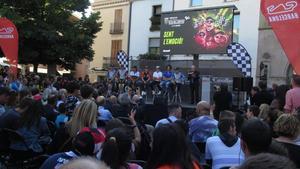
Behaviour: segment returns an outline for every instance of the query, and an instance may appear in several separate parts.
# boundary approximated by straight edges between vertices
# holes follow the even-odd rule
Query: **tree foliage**
[[[87,17],[85,11],[88,7],[90,5],[89,0],[0,0],[0,16],[10,18],[16,25],[19,32],[19,62],[25,64],[44,64],[49,65],[53,64],[60,65],[68,69],[73,68],[76,63],[80,63],[82,59],[92,60],[94,53],[92,49],[92,45],[97,32],[101,31],[102,22],[99,22],[100,18],[100,13],[93,13]],[[73,15],[74,12],[78,12],[82,14],[82,18],[78,18]]]

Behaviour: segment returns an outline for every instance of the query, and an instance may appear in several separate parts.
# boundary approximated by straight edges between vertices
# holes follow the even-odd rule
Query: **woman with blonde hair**
[[[91,100],[83,100],[75,109],[73,115],[70,120],[70,121],[65,124],[65,126],[58,129],[51,144],[49,146],[48,153],[51,154],[61,152],[65,152],[70,150],[72,145],[72,141],[73,139],[80,130],[85,127],[96,128],[97,128],[97,117],[98,115],[97,106],[95,102]]]
[[[263,121],[267,121],[269,112],[270,112],[270,106],[267,104],[262,104],[259,106],[260,112],[258,116],[258,118],[262,119]]]
[[[289,157],[296,165],[298,169],[300,166],[300,146],[295,144],[294,141],[299,135],[299,129],[300,123],[298,119],[294,115],[288,114],[283,114],[275,121],[274,128],[274,133],[275,131],[278,136],[275,140],[282,145],[288,150]]]

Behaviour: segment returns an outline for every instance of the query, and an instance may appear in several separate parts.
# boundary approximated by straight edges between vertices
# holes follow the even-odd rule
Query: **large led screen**
[[[161,23],[161,55],[187,54],[219,54],[226,53],[226,49],[228,45],[232,42],[233,28],[233,22],[234,8],[220,8],[216,9],[197,10],[189,11],[184,11],[168,13],[163,13]]]

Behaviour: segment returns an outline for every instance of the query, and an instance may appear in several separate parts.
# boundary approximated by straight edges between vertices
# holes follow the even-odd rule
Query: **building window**
[[[200,6],[203,5],[203,0],[191,0],[191,5],[192,7],[196,6]]]
[[[149,54],[153,54],[158,55],[160,54],[160,39],[158,38],[150,38],[149,41]]]
[[[239,41],[239,37],[240,23],[240,14],[238,13],[237,12],[234,16],[233,32],[233,42],[237,42]]]
[[[111,59],[110,64],[118,65],[117,64],[117,57],[116,55],[118,51],[122,50],[122,40],[112,40],[111,53]]]
[[[153,14],[151,18],[150,17],[151,24],[150,31],[159,31],[160,29],[161,22],[161,18],[162,6],[160,5],[155,5],[157,6],[153,6]]]
[[[160,16],[162,11],[162,6],[160,5],[155,5],[157,6],[153,6],[153,16]]]
[[[124,25],[122,22],[122,16],[123,14],[122,9],[119,9],[115,10],[115,16],[114,21],[115,22],[111,23],[110,30],[110,34],[121,34],[123,33],[123,29]]]

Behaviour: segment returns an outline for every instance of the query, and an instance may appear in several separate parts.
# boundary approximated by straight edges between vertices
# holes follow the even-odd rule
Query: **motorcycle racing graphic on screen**
[[[196,35],[195,33],[194,38],[195,42],[199,45],[199,47],[205,49],[203,50],[221,51],[225,48],[231,43],[232,33],[232,22],[233,12],[227,12],[231,10],[227,8],[224,9],[214,10],[212,11],[198,12],[196,16],[192,18],[194,24],[194,28],[196,31]]]
[[[169,55],[176,54],[222,54],[226,53],[227,46],[232,42],[233,28],[233,8],[217,8],[215,9],[196,10],[190,11],[182,11],[170,13],[166,13],[162,15],[161,34],[161,54]]]

